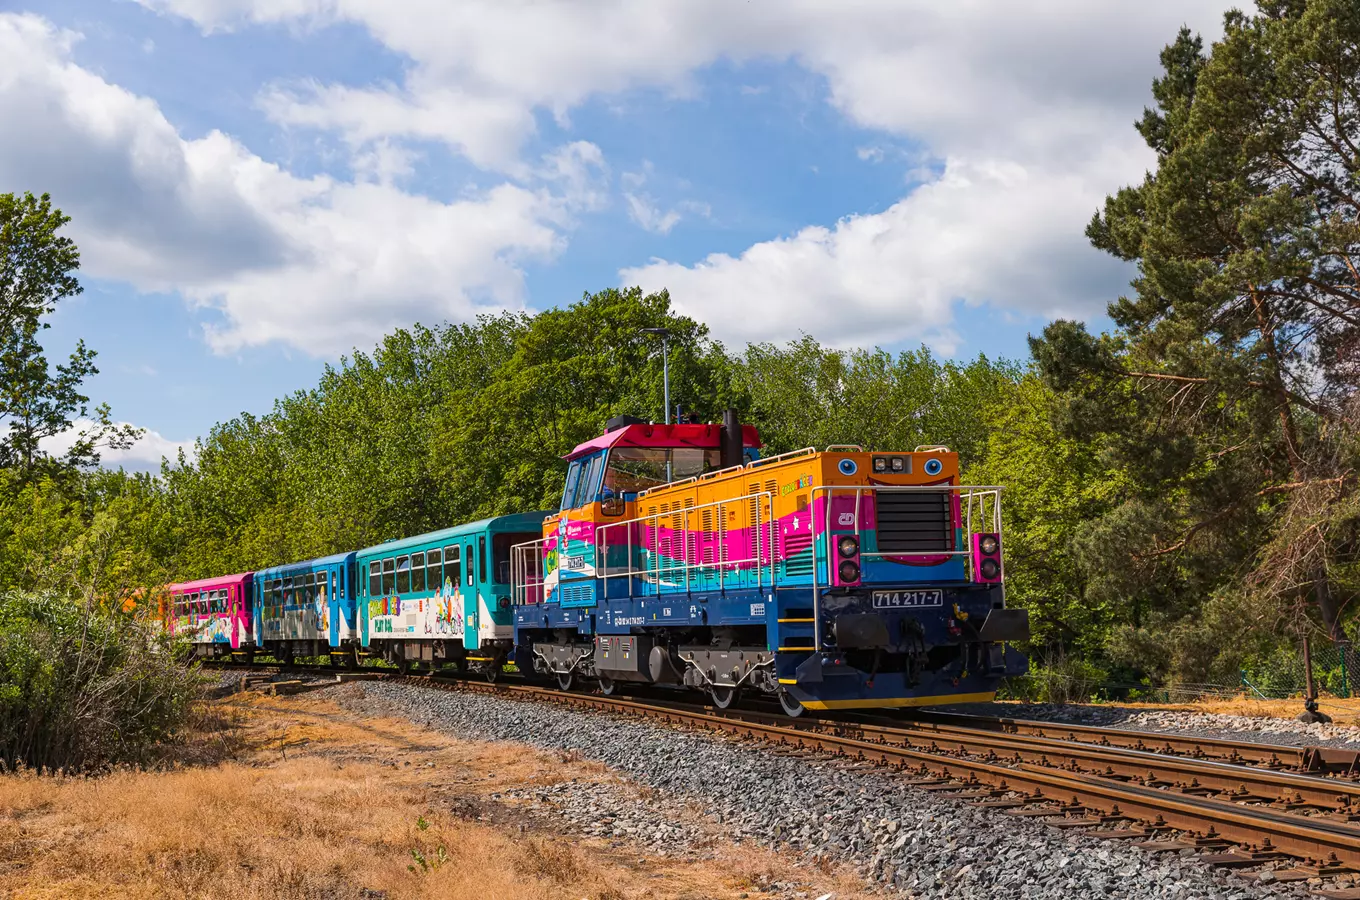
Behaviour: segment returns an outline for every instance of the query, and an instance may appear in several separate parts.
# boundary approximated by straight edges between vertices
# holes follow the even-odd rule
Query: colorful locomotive
[[[672,684],[704,690],[723,708],[743,690],[776,696],[790,716],[811,709],[895,707],[992,699],[1001,677],[1025,673],[1028,660],[1008,644],[1029,638],[1027,612],[1004,607],[999,488],[960,486],[957,456],[943,447],[921,447],[912,452],[869,453],[854,445],[805,450],[760,459],[758,434],[729,415],[723,425],[658,425],[617,419],[606,434],[572,451],[560,513],[546,518],[541,539],[517,547],[514,556],[515,635],[518,667],[555,678],[564,690],[580,678],[592,678],[608,694],[621,682]]]

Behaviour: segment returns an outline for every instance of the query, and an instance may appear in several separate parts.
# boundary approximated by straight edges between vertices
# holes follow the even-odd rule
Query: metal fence
[[[1306,674],[1303,654],[1296,652],[1280,652],[1268,659],[1251,664],[1241,670],[1241,688],[1244,693],[1263,698],[1277,699],[1302,694],[1306,689]],[[1360,653],[1351,644],[1313,645],[1311,651],[1312,672],[1317,691],[1341,698],[1349,698],[1360,694]]]

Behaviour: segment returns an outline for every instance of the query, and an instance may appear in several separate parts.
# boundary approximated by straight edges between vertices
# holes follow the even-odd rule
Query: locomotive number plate
[[[926,590],[876,591],[872,593],[873,604],[875,608],[909,608],[938,607],[943,605],[943,590]]]

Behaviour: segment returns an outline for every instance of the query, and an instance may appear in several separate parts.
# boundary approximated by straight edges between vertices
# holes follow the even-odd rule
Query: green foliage
[[[82,605],[56,593],[9,591],[0,594],[0,768],[30,767],[40,770],[86,771],[123,763],[144,764],[152,759],[156,746],[176,735],[196,695],[197,671],[184,665],[173,642],[154,623],[96,605]]]
[[[37,337],[48,326],[43,317],[54,310],[59,301],[82,291],[74,273],[80,258],[73,241],[57,233],[70,219],[52,207],[48,196],[0,194],[0,468],[13,469],[26,478],[58,475],[99,463],[99,447],[125,448],[140,435],[139,429],[113,424],[108,406],[97,406],[92,423],[76,433],[70,446],[60,458],[51,458],[40,446],[41,441],[66,433],[77,419],[90,418],[89,398],[79,392],[82,382],[99,371],[92,362],[96,354],[81,341],[66,363],[51,368]]]
[[[1074,543],[1090,608],[1130,607],[1132,619],[1107,637],[1110,654],[1165,677],[1222,678],[1262,636],[1273,647],[1301,626],[1306,608],[1336,637],[1355,596],[1360,536],[1353,500],[1357,454],[1356,386],[1360,368],[1360,274],[1352,260],[1360,229],[1360,9],[1342,0],[1262,1],[1260,14],[1227,13],[1224,38],[1208,50],[1185,29],[1162,54],[1164,73],[1153,85],[1156,104],[1136,126],[1159,159],[1155,173],[1109,197],[1086,231],[1095,246],[1138,266],[1132,294],[1109,305],[1116,331],[1096,337],[1072,322],[1055,322],[1030,344],[1043,379],[1060,397],[1060,434],[1093,450],[1116,474],[1105,508]],[[1255,614],[1245,630],[1229,611],[1248,608]]]

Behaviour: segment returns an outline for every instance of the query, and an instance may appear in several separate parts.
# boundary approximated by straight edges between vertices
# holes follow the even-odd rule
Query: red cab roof
[[[563,458],[570,460],[603,449],[618,447],[687,448],[720,449],[721,426],[717,424],[631,424],[609,432],[597,438],[581,444]],[[743,446],[758,448],[762,446],[757,429],[750,425],[742,425]]]

